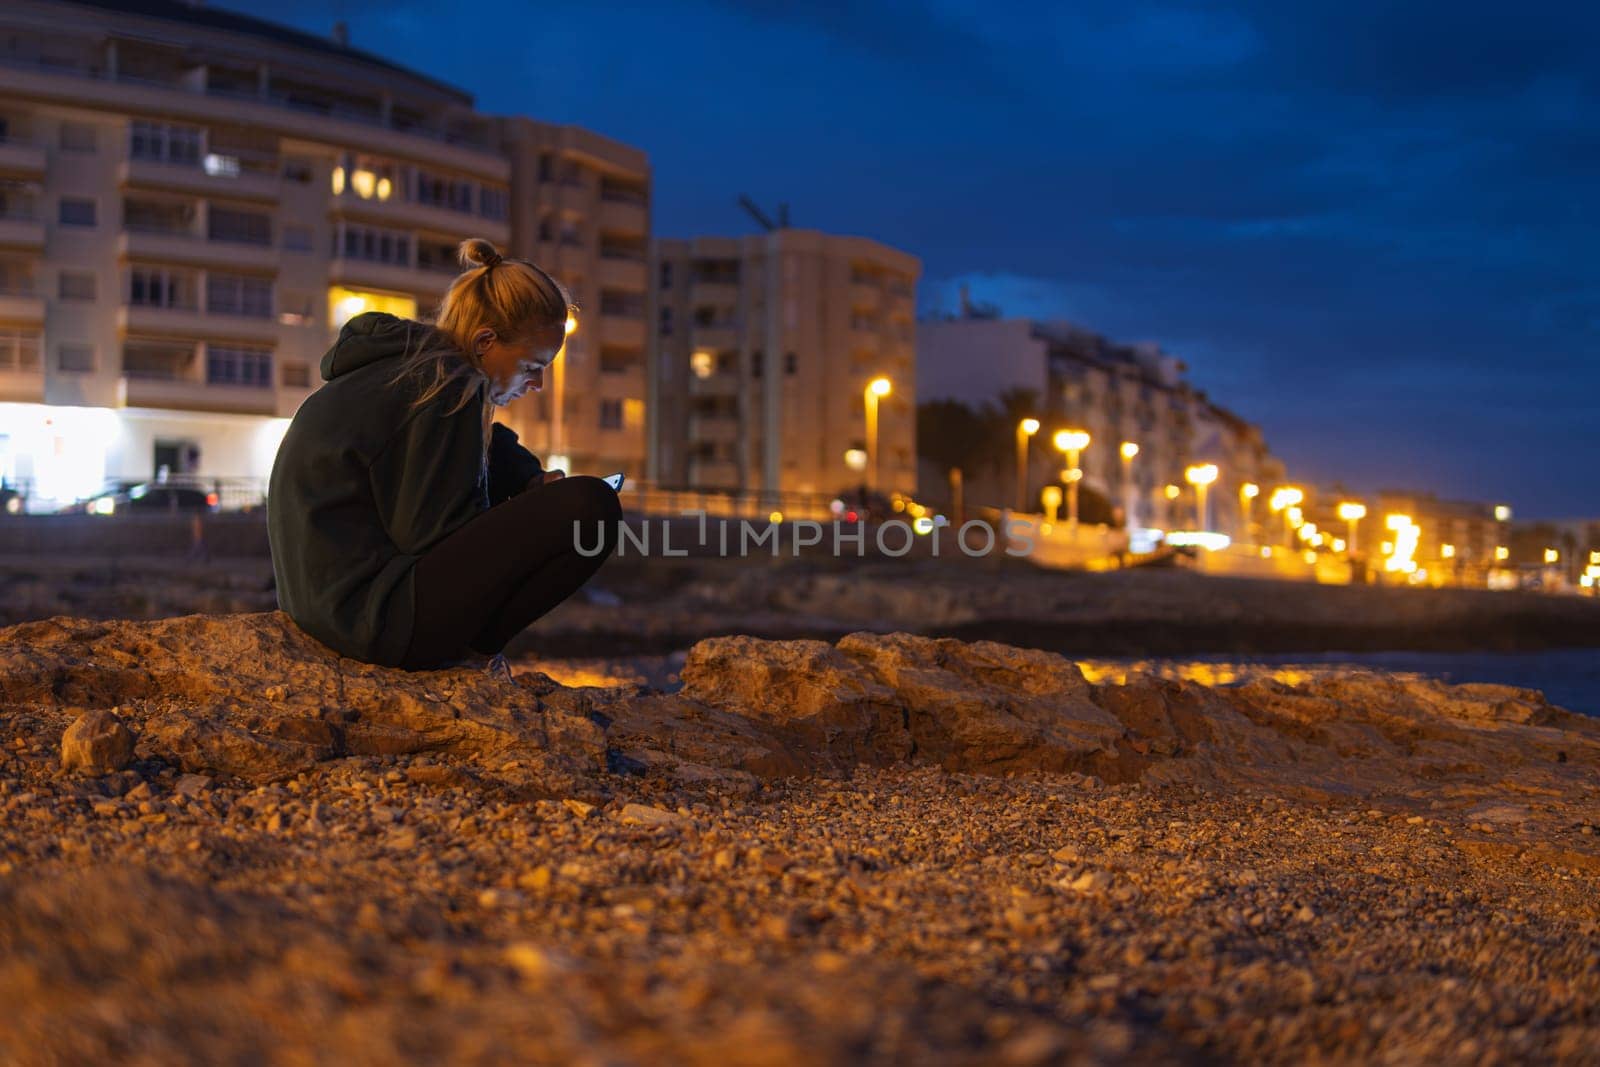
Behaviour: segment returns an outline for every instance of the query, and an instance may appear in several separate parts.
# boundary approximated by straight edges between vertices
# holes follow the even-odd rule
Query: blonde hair
[[[412,377],[420,383],[412,408],[423,406],[459,382],[466,383],[459,398],[445,414],[455,414],[476,398],[482,408],[484,450],[481,474],[487,483],[487,459],[494,415],[488,397],[488,380],[472,337],[480,328],[489,327],[502,342],[519,343],[541,330],[564,325],[578,309],[566,287],[530,261],[504,257],[491,242],[477,237],[461,241],[456,254],[463,270],[451,284],[432,319],[409,341],[398,372],[390,379],[390,386]]]

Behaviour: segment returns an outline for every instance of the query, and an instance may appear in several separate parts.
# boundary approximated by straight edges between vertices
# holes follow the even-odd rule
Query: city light
[[[1494,509],[1494,518],[1498,521],[1502,522],[1509,521],[1512,517],[1512,509],[1506,505],[1497,505]]]
[[[1136,457],[1140,451],[1140,447],[1137,443],[1129,441],[1123,441],[1120,447],[1120,454],[1122,458],[1130,460]]]
[[[1508,546],[1496,546],[1494,553],[1494,558],[1498,561],[1504,561],[1509,559],[1510,552]]]
[[[1259,496],[1260,488],[1256,483],[1245,482],[1240,489],[1241,496],[1248,500],[1252,500]]]
[[[1269,500],[1269,508],[1274,514],[1293,506],[1302,504],[1304,500],[1304,492],[1299,488],[1285,486],[1275,490]]]
[[[1069,429],[1057,431],[1053,438],[1054,446],[1059,450],[1067,453],[1084,450],[1090,444],[1091,438],[1087,431]]]
[[[1365,505],[1358,502],[1343,502],[1338,505],[1337,513],[1339,518],[1348,522],[1354,522],[1363,519],[1367,513],[1367,509]]]
[[[578,330],[579,324],[575,314],[569,311],[565,324],[565,333],[569,336]]]
[[[1040,426],[1039,420],[1030,417],[1022,419],[1019,425],[1022,433],[1029,436],[1033,435],[1039,430]]]
[[[695,377],[703,380],[708,378],[713,374],[715,366],[715,358],[712,352],[704,350],[698,350],[692,353],[690,360],[691,370]]]
[[[1545,548],[1543,556],[1545,564],[1555,564],[1559,562],[1560,558],[1560,554],[1558,550],[1554,548]]]
[[[1455,546],[1451,544],[1442,544],[1440,548],[1441,559],[1453,559],[1456,554]]]
[[[1414,556],[1420,537],[1420,529],[1408,515],[1396,513],[1386,516],[1385,527],[1394,532],[1395,537],[1385,562],[1386,571],[1413,574],[1419,569]]]
[[[866,469],[868,457],[865,450],[857,448],[852,448],[845,451],[844,458],[847,467],[853,471],[860,472]]]
[[[1285,511],[1286,521],[1291,528],[1297,528],[1304,524],[1303,510],[1298,506],[1290,506]]]
[[[866,423],[866,450],[868,454],[868,487],[876,489],[881,481],[881,460],[878,444],[878,419],[880,399],[890,394],[892,387],[890,380],[886,377],[879,376],[869,381],[865,387],[864,400]]]
[[[1182,491],[1176,484],[1167,484],[1164,489],[1164,495],[1169,500],[1176,500]]]
[[[1025,417],[1019,421],[1016,438],[1016,496],[1017,506],[1020,511],[1027,511],[1028,456],[1029,443],[1032,436],[1037,433],[1041,425],[1038,419],[1031,417]]]
[[[1214,483],[1218,476],[1218,467],[1214,464],[1205,464],[1203,465],[1193,465],[1186,468],[1185,475],[1186,479],[1191,485],[1204,486]]]
[[[890,395],[892,388],[892,383],[887,377],[878,377],[869,382],[868,389],[873,396],[882,397]]]

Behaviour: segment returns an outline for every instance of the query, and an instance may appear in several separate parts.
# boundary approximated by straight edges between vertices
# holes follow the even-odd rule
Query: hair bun
[[[472,238],[462,242],[458,249],[458,258],[463,268],[470,269],[475,266],[491,268],[502,262],[504,258],[491,242],[481,238]]]

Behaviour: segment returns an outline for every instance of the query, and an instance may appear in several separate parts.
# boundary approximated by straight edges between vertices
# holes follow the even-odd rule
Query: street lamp
[[[1243,539],[1249,541],[1254,537],[1253,501],[1260,494],[1260,487],[1255,482],[1244,482],[1239,489]]]
[[[1186,468],[1185,475],[1187,481],[1195,487],[1197,504],[1196,503],[1197,527],[1200,531],[1208,530],[1206,500],[1207,487],[1216,481],[1218,474],[1218,466],[1208,463],[1200,465],[1192,465]]]
[[[1125,441],[1120,444],[1120,453],[1122,465],[1124,496],[1125,529],[1131,533],[1135,526],[1136,495],[1132,478],[1132,461],[1139,453],[1140,447],[1136,442]]]
[[[1078,502],[1078,484],[1082,477],[1082,472],[1079,466],[1079,457],[1082,450],[1090,445],[1091,437],[1086,431],[1071,429],[1056,432],[1052,441],[1056,448],[1066,454],[1068,461],[1068,471],[1066,478],[1068,485],[1068,502],[1069,526],[1075,539],[1076,537],[1079,511]]]
[[[1338,505],[1337,511],[1338,517],[1347,522],[1348,528],[1348,554],[1352,561],[1356,553],[1358,522],[1366,516],[1367,512],[1365,505],[1359,502],[1343,502]]]
[[[1016,436],[1017,470],[1016,498],[1019,511],[1026,511],[1028,507],[1027,495],[1028,453],[1029,440],[1041,427],[1038,419],[1030,417],[1019,420]]]
[[[1294,520],[1290,509],[1295,509],[1304,501],[1304,494],[1301,489],[1290,486],[1278,487],[1269,499],[1269,509],[1274,513],[1283,512],[1285,524],[1284,535],[1286,543],[1292,550],[1294,546],[1293,530]]]
[[[866,440],[870,466],[869,471],[871,477],[868,485],[868,489],[877,489],[881,468],[878,445],[878,405],[880,398],[889,395],[893,386],[887,377],[877,377],[868,382],[864,394],[866,417]]]

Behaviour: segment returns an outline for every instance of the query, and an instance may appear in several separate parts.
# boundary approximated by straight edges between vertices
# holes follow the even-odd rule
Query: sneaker
[[[492,675],[503,670],[505,678],[508,682],[514,681],[514,675],[508,659],[503,653],[498,653],[491,658],[485,668],[486,672]]]

